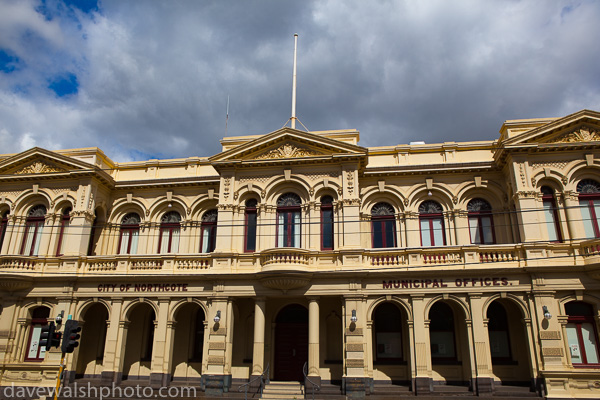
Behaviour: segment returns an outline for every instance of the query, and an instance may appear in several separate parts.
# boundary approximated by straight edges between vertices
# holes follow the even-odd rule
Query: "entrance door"
[[[274,379],[284,381],[303,381],[303,372],[302,370],[304,363],[308,361],[308,312],[306,308],[300,305],[290,305],[281,310],[276,318],[275,339],[274,372]]]

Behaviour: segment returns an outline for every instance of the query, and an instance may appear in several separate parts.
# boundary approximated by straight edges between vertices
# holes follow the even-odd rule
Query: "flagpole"
[[[292,107],[291,124],[291,128],[295,130],[296,114],[296,79],[297,51],[297,44],[298,36],[297,32],[294,36],[294,47],[293,70],[293,78]]]

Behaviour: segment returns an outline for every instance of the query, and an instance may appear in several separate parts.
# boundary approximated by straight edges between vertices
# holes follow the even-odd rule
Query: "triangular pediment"
[[[524,132],[502,142],[506,146],[533,145],[560,144],[579,143],[600,144],[600,113],[588,110],[583,110],[578,112]]]
[[[298,160],[325,157],[331,157],[337,155],[349,155],[364,156],[368,152],[365,148],[312,133],[288,128],[284,128],[247,142],[209,158],[212,163],[242,162],[267,162],[275,160]]]
[[[28,175],[51,174],[62,174],[77,170],[84,170],[94,169],[96,166],[75,159],[40,148],[36,147],[9,157],[0,162],[0,175],[19,175],[24,176]]]

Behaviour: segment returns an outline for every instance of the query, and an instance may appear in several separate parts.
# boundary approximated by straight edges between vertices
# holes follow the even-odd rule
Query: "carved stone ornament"
[[[37,161],[15,172],[15,174],[36,174],[49,173],[62,172],[66,172],[66,170],[59,168],[55,166],[49,165],[39,161]]]
[[[300,148],[293,145],[294,144],[286,143],[276,149],[267,152],[257,156],[256,159],[272,159],[295,158],[316,156],[323,155],[317,152],[304,148]]]
[[[310,277],[296,276],[279,276],[277,277],[269,277],[261,279],[261,283],[267,288],[278,289],[286,292],[290,290],[304,287],[308,285],[310,281]]]
[[[568,143],[581,142],[600,141],[600,136],[597,131],[593,131],[586,127],[582,127],[577,131],[575,131],[554,140],[550,143]]]

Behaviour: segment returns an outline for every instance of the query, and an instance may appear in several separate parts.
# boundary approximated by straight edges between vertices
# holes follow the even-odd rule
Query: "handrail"
[[[266,368],[261,375],[255,377],[248,382],[239,386],[238,388],[238,392],[241,392],[243,387],[245,387],[245,400],[248,400],[247,396],[248,390],[251,384],[256,381],[260,379],[259,391],[261,398],[265,384],[266,380],[266,384],[270,383],[269,372],[270,365],[268,363]]]
[[[311,384],[312,388],[312,400],[314,400],[315,392],[315,387],[317,388],[316,390],[319,391],[320,391],[321,387],[311,380],[308,376],[308,362],[305,362],[303,368],[303,373],[305,380],[306,380]]]

